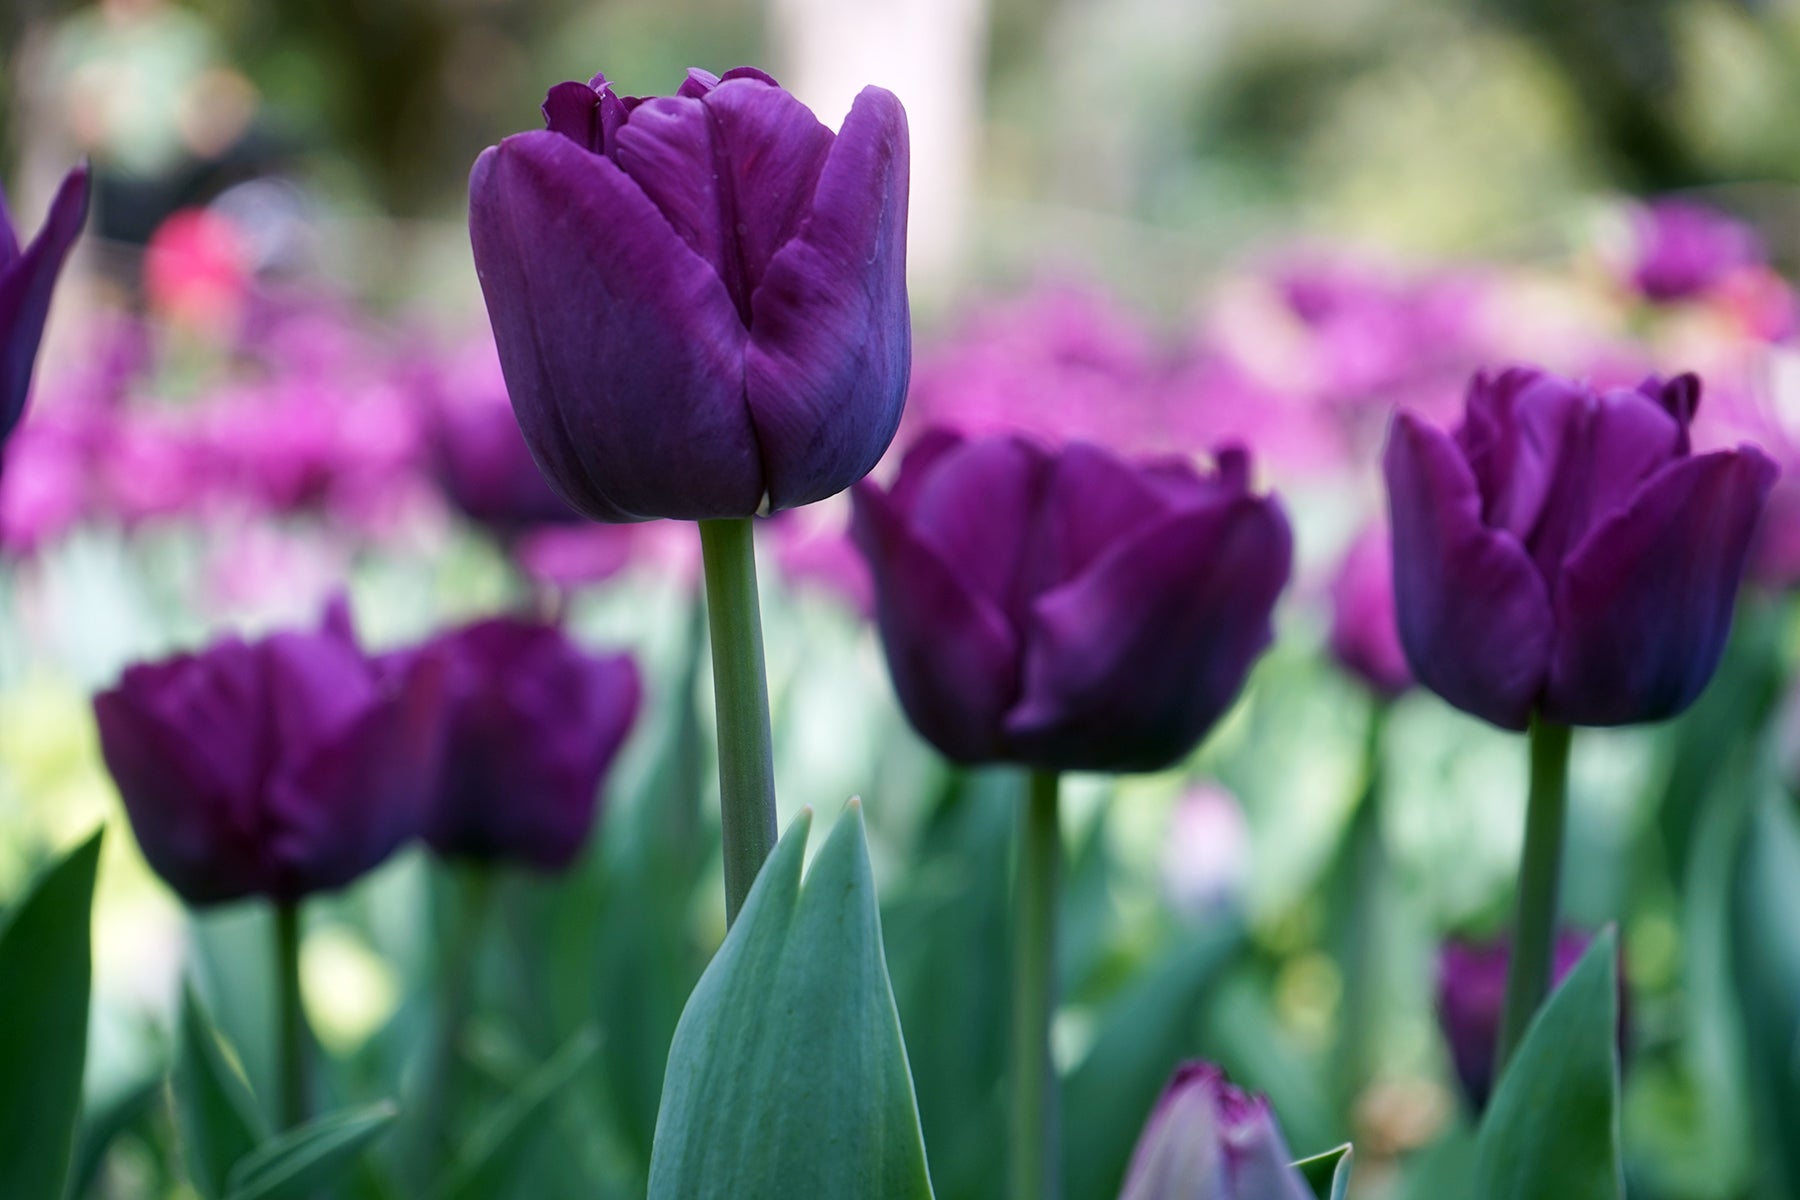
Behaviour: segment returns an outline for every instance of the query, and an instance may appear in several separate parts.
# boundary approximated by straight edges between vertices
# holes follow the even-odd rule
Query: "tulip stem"
[[[1530,728],[1530,777],[1525,836],[1519,875],[1517,914],[1500,1035],[1497,1044],[1494,1077],[1497,1088],[1507,1063],[1549,990],[1556,931],[1567,802],[1567,777],[1572,731],[1568,726],[1543,721],[1534,714]]]
[[[1055,771],[1031,771],[1021,815],[1015,886],[1014,970],[1012,984],[1011,1196],[1016,1200],[1054,1200],[1060,1193],[1057,1089],[1050,1042],[1057,987],[1056,944],[1058,881],[1060,863],[1059,776]]]
[[[413,1147],[418,1178],[427,1183],[437,1173],[447,1141],[450,1096],[454,1095],[462,1030],[468,1015],[493,881],[493,871],[486,864],[474,863],[452,867],[445,891],[452,909],[445,940],[438,943],[438,974],[436,1027],[419,1084]]]
[[[770,715],[755,567],[752,518],[699,521],[712,654],[718,749],[727,924],[735,921],[762,864],[775,844],[777,832]]]
[[[280,1127],[286,1129],[301,1125],[307,1118],[310,1086],[308,1052],[309,1038],[302,998],[300,962],[301,938],[300,907],[296,901],[281,901],[275,907],[276,990],[278,1055],[280,1074]]]
[[[1390,702],[1378,699],[1370,712],[1362,750],[1362,771],[1358,794],[1344,838],[1337,896],[1341,901],[1344,993],[1338,1052],[1339,1083],[1346,1110],[1374,1074],[1381,1009],[1378,992],[1384,943],[1386,863],[1381,823],[1381,748]]]

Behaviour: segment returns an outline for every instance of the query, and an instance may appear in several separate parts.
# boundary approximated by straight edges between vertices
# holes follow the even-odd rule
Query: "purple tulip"
[[[1661,201],[1636,212],[1633,223],[1635,251],[1630,273],[1632,285],[1648,300],[1659,302],[1681,301],[1703,294],[1739,268],[1760,264],[1766,260],[1760,240],[1751,228],[1708,207],[1681,201]]]
[[[570,523],[581,518],[546,482],[520,432],[517,420],[501,389],[490,403],[476,402],[441,405],[437,411],[433,442],[436,476],[446,496],[464,515],[507,538],[533,526]]]
[[[855,489],[853,535],[873,568],[879,627],[900,701],[918,731],[951,759],[967,763],[1008,761],[1046,770],[1150,771],[1170,765],[1192,748],[1237,695],[1254,660],[1271,640],[1271,610],[1289,575],[1292,536],[1277,501],[1250,493],[1246,453],[1226,449],[1209,475],[1176,458],[1130,463],[1097,446],[1074,442],[1056,454],[1018,436],[971,440],[936,430],[913,447],[888,493],[866,483]]]
[[[581,649],[557,627],[504,617],[480,622],[436,637],[417,654],[443,661],[446,703],[444,757],[425,820],[424,838],[440,855],[489,861],[514,860],[545,870],[560,870],[575,858],[595,821],[601,782],[634,721],[641,693],[638,670],[628,655],[598,656]]]
[[[1290,1164],[1290,1154],[1266,1098],[1247,1095],[1227,1082],[1220,1068],[1199,1060],[1180,1066],[1157,1101],[1135,1147],[1120,1200],[1310,1200],[1313,1194],[1302,1176]]]
[[[1401,646],[1395,611],[1391,542],[1386,529],[1377,524],[1365,530],[1351,545],[1333,582],[1331,595],[1333,610],[1329,644],[1336,661],[1380,696],[1391,700],[1410,688],[1414,681]]]
[[[1751,538],[1778,469],[1754,446],[1693,455],[1688,432],[1701,390],[1695,375],[1603,392],[1537,370],[1514,368],[1495,376],[1477,375],[1469,388],[1463,425],[1451,436],[1402,411],[1393,424],[1384,461],[1392,519],[1397,607],[1402,645],[1416,677],[1451,704],[1502,727],[1522,730],[1535,710],[1547,721],[1577,725],[1614,725],[1659,720],[1678,713],[1698,697],[1720,660]]]
[[[899,423],[910,363],[910,327],[904,273],[909,148],[904,111],[886,90],[865,88],[836,136],[763,72],[740,67],[718,78],[694,69],[673,97],[619,98],[603,78],[552,87],[542,107],[549,129],[513,135],[482,154],[471,173],[470,223],[475,260],[519,424],[552,486],[577,509],[599,521],[739,517],[813,502],[848,488],[881,458]]]
[[[1451,939],[1440,948],[1437,967],[1437,1006],[1439,1021],[1451,1055],[1454,1070],[1472,1109],[1478,1113],[1486,1107],[1494,1081],[1494,1060],[1504,1005],[1511,951],[1507,940],[1480,942]],[[1577,965],[1592,940],[1588,934],[1566,929],[1557,937],[1552,964],[1554,988]],[[1622,1059],[1627,1039],[1625,1019],[1625,985],[1621,971],[1619,990],[1620,1009],[1619,1044]]]
[[[43,227],[35,238],[21,250],[14,226],[4,204],[0,201],[0,442],[10,435],[23,416],[34,366],[57,277],[86,218],[89,195],[88,169],[81,165],[66,175],[51,203]]]
[[[190,904],[205,905],[257,894],[283,902],[343,886],[374,867],[420,829],[440,739],[441,668],[425,659],[399,672],[385,671],[358,650],[339,617],[320,632],[284,632],[254,643],[229,637],[203,651],[128,668],[117,686],[95,698],[102,753],[121,794],[142,851],[152,867]]]

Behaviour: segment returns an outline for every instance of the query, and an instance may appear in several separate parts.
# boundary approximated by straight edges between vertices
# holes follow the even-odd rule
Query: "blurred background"
[[[112,823],[101,880],[91,1106],[119,1117],[86,1166],[92,1196],[184,1195],[146,1080],[160,1077],[179,980],[192,963],[258,1080],[264,981],[237,961],[265,918],[246,904],[189,918],[138,858],[96,748],[89,698],[128,663],[238,632],[311,622],[345,588],[367,642],[393,646],[463,618],[515,608],[558,611],[585,640],[637,652],[650,693],[587,857],[567,880],[510,880],[505,937],[545,976],[514,994],[497,959],[470,1053],[499,1089],[598,1010],[607,1076],[544,1135],[578,1147],[520,1195],[630,1195],[642,1173],[669,1027],[720,926],[717,871],[702,871],[655,934],[682,946],[656,995],[641,994],[643,946],[589,945],[594,905],[629,898],[635,842],[669,800],[710,815],[705,664],[695,659],[697,542],[688,526],[589,529],[488,504],[458,462],[507,434],[505,400],[466,241],[466,172],[484,145],[532,126],[546,86],[603,70],[625,94],[672,92],[686,66],[764,65],[834,128],[865,82],[893,89],[911,115],[915,387],[895,455],[931,420],[1194,454],[1240,439],[1295,520],[1300,563],[1246,697],[1188,765],[1159,776],[1070,784],[1071,881],[1058,1046],[1074,1104],[1108,1116],[1071,1123],[1071,1196],[1107,1196],[1156,1087],[1182,1053],[1206,1052],[1273,1099],[1297,1155],[1355,1139],[1359,1196],[1455,1197],[1472,1120],[1435,1017],[1440,942],[1491,933],[1505,918],[1523,809],[1524,746],[1416,693],[1381,699],[1328,653],[1335,573],[1350,540],[1381,516],[1378,446],[1395,403],[1450,420],[1473,368],[1524,359],[1610,384],[1689,367],[1706,376],[1701,441],[1759,440],[1784,462],[1800,461],[1800,375],[1791,274],[1800,251],[1800,5],[1789,0],[671,0],[366,0],[339,4],[12,0],[0,11],[0,179],[20,230],[33,231],[60,174],[86,156],[98,181],[92,217],[57,299],[30,409],[0,475],[0,899],[101,817]],[[1631,1024],[1624,1131],[1633,1197],[1780,1198],[1764,1176],[1771,1126],[1728,950],[1737,915],[1728,886],[1745,809],[1710,800],[1716,774],[1755,796],[1784,788],[1792,569],[1773,546],[1760,560],[1732,654],[1706,702],[1675,726],[1577,738],[1567,909],[1578,927],[1621,924]],[[940,1197],[991,1195],[1004,979],[993,980],[1014,778],[949,772],[907,729],[892,701],[843,507],[826,503],[761,527],[783,815],[866,797],[895,980]],[[308,1008],[347,1093],[379,1094],[432,937],[429,867],[415,850],[316,913],[306,946]],[[1698,278],[1664,286],[1646,273],[1664,231],[1645,201],[1673,195],[1737,223]]]

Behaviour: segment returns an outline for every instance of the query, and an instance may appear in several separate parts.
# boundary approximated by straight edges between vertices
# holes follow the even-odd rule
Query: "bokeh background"
[[[132,1101],[161,1069],[181,974],[193,962],[258,1078],[262,913],[240,905],[189,919],[139,860],[96,748],[89,698],[130,662],[240,632],[310,622],[341,588],[377,647],[496,610],[556,608],[585,640],[638,653],[651,702],[608,788],[607,818],[570,879],[509,879],[501,939],[555,977],[538,980],[497,954],[472,1052],[500,1089],[600,1002],[606,1044],[646,1043],[635,1077],[619,1063],[546,1134],[580,1146],[590,1100],[610,1133],[548,1173],[628,1196],[644,1165],[670,997],[632,995],[631,957],[595,964],[585,933],[625,900],[633,828],[712,811],[704,661],[695,660],[697,542],[688,526],[503,528],[470,517],[453,484],[454,425],[505,409],[463,224],[467,170],[481,148],[536,121],[546,86],[602,70],[625,92],[670,92],[687,66],[765,65],[834,127],[864,82],[895,90],[912,117],[915,385],[896,453],[931,419],[1192,454],[1241,439],[1296,521],[1300,563],[1246,697],[1187,765],[1154,777],[1070,783],[1071,882],[1058,1058],[1113,1108],[1126,1150],[1149,1100],[1091,1066],[1131,1001],[1176,1054],[1204,1050],[1274,1100],[1297,1154],[1355,1139],[1358,1195],[1448,1197],[1469,1127],[1432,1010],[1438,943],[1503,921],[1524,807],[1524,747],[1416,693],[1385,708],[1379,807],[1362,802],[1371,694],[1326,653],[1333,571],[1351,538],[1382,515],[1377,458],[1388,411],[1403,402],[1447,419],[1472,368],[1524,359],[1610,383],[1691,366],[1706,375],[1705,440],[1759,439],[1780,459],[1800,460],[1800,368],[1788,274],[1800,250],[1800,8],[1790,0],[765,0],[373,0],[345,4],[11,0],[0,13],[0,177],[26,230],[73,159],[94,163],[95,210],[54,309],[31,410],[0,476],[0,898],[101,818],[113,823],[100,883],[91,1108]],[[1566,908],[1577,925],[1621,924],[1633,1022],[1624,1127],[1633,1197],[1762,1197],[1766,1130],[1727,952],[1736,809],[1709,799],[1715,773],[1744,791],[1786,786],[1783,684],[1795,642],[1782,563],[1767,562],[1714,695],[1677,726],[1578,738]],[[992,1099],[958,1100],[1003,1052],[977,1018],[1001,1002],[983,971],[1004,876],[1012,777],[951,775],[907,729],[891,698],[842,506],[827,503],[761,528],[783,816],[866,797],[894,971],[940,1197],[992,1195]],[[316,914],[306,945],[307,1007],[350,1092],[379,1089],[384,1038],[407,1017],[433,934],[428,866],[412,851]],[[1720,209],[1753,229],[1762,249],[1689,295],[1649,298],[1632,280],[1647,234],[1641,200],[1673,194]],[[90,1175],[92,1196],[181,1195],[153,1106],[131,1109]],[[658,930],[697,962],[722,934],[714,871]]]

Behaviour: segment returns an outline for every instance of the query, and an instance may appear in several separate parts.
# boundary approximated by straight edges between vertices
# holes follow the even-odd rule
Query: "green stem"
[[[492,869],[478,863],[454,868],[449,888],[453,911],[446,940],[439,945],[436,1028],[418,1088],[419,1115],[415,1126],[414,1163],[420,1179],[427,1182],[435,1176],[447,1139],[448,1097],[454,1093],[455,1075],[462,1027],[466,1021],[493,879]]]
[[[1056,939],[1058,884],[1061,851],[1058,806],[1059,777],[1056,772],[1032,771],[1021,813],[1016,875],[1012,1000],[1011,1191],[1012,1200],[1054,1200],[1060,1194],[1057,1090],[1050,1043],[1057,988]]]
[[[1345,835],[1340,897],[1343,903],[1342,939],[1344,994],[1338,1065],[1341,1097],[1348,1108],[1373,1075],[1380,1009],[1377,995],[1383,946],[1385,856],[1381,825],[1381,747],[1389,705],[1384,699],[1372,706],[1364,739],[1360,790]]]
[[[762,864],[775,844],[777,833],[770,716],[754,558],[751,518],[699,521],[712,651],[717,728],[727,922],[734,922]]]
[[[1524,844],[1519,874],[1517,915],[1494,1076],[1497,1087],[1508,1061],[1549,991],[1555,944],[1567,801],[1567,776],[1572,730],[1567,726],[1545,722],[1534,715],[1530,728],[1530,782]]]
[[[276,984],[278,1059],[280,1078],[280,1123],[283,1130],[303,1124],[308,1116],[308,1097],[310,1089],[308,1051],[309,1037],[303,1005],[300,969],[301,927],[298,901],[277,902],[275,914]]]

